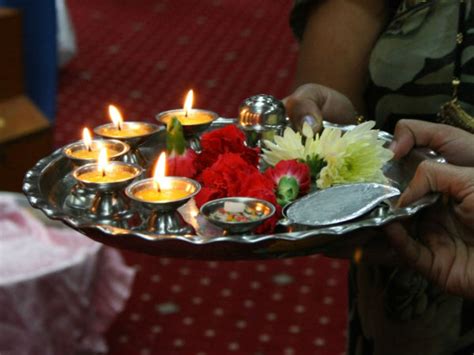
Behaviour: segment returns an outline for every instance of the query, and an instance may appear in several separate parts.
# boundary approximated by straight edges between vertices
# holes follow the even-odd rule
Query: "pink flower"
[[[295,200],[299,196],[306,194],[309,190],[311,181],[310,176],[310,169],[306,164],[298,162],[297,160],[285,160],[276,164],[274,168],[270,168],[265,171],[265,175],[273,181],[276,187],[277,202],[282,206],[283,206]]]

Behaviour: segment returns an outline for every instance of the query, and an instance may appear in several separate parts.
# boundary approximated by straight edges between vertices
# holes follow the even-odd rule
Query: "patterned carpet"
[[[122,110],[126,119],[152,121],[155,114],[164,110],[181,107],[186,91],[192,87],[195,92],[195,106],[212,110],[225,117],[235,117],[239,103],[246,97],[260,93],[272,94],[281,98],[290,92],[298,47],[288,27],[289,1],[255,0],[140,0],[82,0],[68,2],[78,36],[79,54],[61,73],[55,136],[55,145],[60,146],[79,138],[82,126],[92,127],[107,122],[106,105],[115,102]],[[131,298],[125,310],[112,326],[108,334],[110,354],[201,354],[344,354],[346,321],[346,263],[317,256],[285,260],[241,262],[212,262],[159,258],[124,251],[127,262],[138,270]]]

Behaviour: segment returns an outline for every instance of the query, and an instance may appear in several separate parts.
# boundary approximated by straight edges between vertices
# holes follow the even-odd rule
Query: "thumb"
[[[299,87],[289,96],[283,100],[288,114],[293,124],[297,129],[301,129],[304,122],[308,122],[315,132],[322,130],[322,119],[337,123],[354,123],[355,110],[352,104],[348,98],[342,94],[328,87],[316,84],[306,84]],[[311,121],[316,122],[311,125]]]
[[[314,100],[308,97],[297,97],[289,96],[283,100],[289,117],[290,117],[292,125],[294,128],[301,132],[303,127],[304,123],[307,123],[312,129],[316,133],[321,131],[323,127],[322,122],[323,120],[321,111]]]
[[[403,119],[396,124],[392,146],[396,160],[408,154],[411,149],[415,146],[429,147],[443,156],[451,163],[458,165],[469,166],[474,165],[474,154],[472,154],[474,146],[474,135],[468,132],[455,127],[417,120]]]
[[[426,160],[420,163],[413,178],[401,196],[398,203],[401,208],[417,200],[430,192],[440,192],[448,195],[456,201],[460,203],[467,197],[474,198],[474,168],[460,167],[448,164],[444,164],[428,160]]]

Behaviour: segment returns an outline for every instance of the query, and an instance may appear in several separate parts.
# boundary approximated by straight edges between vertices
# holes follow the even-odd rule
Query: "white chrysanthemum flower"
[[[283,136],[276,136],[273,142],[267,140],[263,141],[266,147],[263,151],[263,159],[272,166],[276,165],[279,161],[295,159],[305,162],[310,168],[313,176],[319,176],[316,182],[318,188],[326,188],[336,184],[340,184],[360,182],[385,182],[386,179],[382,171],[384,164],[392,158],[393,154],[390,150],[383,147],[384,141],[378,139],[378,131],[372,129],[376,122],[368,121],[344,133],[339,128],[325,128],[321,134],[314,135],[309,126],[303,127],[303,136],[289,128],[285,129]]]
[[[305,148],[302,142],[302,137],[300,133],[294,131],[288,126],[284,131],[283,136],[274,136],[274,143],[268,140],[264,140],[264,144],[266,148],[262,148],[263,154],[263,160],[273,167],[281,160],[291,160],[293,159],[304,160],[305,156]]]
[[[325,160],[326,165],[321,171],[317,183],[318,188],[326,188],[336,184],[340,184],[362,182],[387,182],[382,170],[384,164],[392,158],[393,154],[390,150],[383,147],[384,142],[378,139],[378,130],[372,130],[375,124],[372,120],[356,127],[342,135],[338,129],[325,129],[320,138],[320,143],[318,147],[318,154]]]

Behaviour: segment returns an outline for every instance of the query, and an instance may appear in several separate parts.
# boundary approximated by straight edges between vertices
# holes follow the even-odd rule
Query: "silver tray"
[[[278,258],[308,255],[322,252],[334,243],[340,244],[353,238],[349,232],[364,228],[380,226],[397,219],[413,215],[421,209],[434,203],[438,197],[437,193],[429,195],[404,208],[395,208],[396,198],[385,201],[368,213],[356,219],[344,223],[321,227],[310,227],[292,224],[287,225],[283,219],[274,234],[264,235],[247,234],[239,235],[227,235],[222,230],[208,222],[203,216],[199,215],[193,199],[179,210],[186,221],[196,229],[196,235],[159,235],[148,232],[139,226],[132,227],[125,225],[120,227],[91,220],[84,213],[70,210],[65,204],[66,198],[75,182],[71,176],[72,165],[60,149],[38,162],[25,176],[23,190],[32,206],[41,210],[51,219],[61,221],[72,228],[101,243],[116,247],[159,256],[213,260],[232,260]],[[440,162],[446,162],[443,158],[429,149],[415,149],[405,159],[398,161],[392,161],[385,166],[384,172],[393,186],[403,190],[412,177],[421,160],[430,159]],[[143,147],[144,156],[151,160],[155,158],[156,154],[163,146],[165,132],[161,131],[150,139]],[[234,119],[220,118],[213,123],[211,129],[234,123]],[[342,126],[325,122],[325,127],[338,127],[346,132],[355,126]],[[381,131],[379,137],[389,143],[393,137],[388,133]],[[138,218],[143,218],[144,212],[135,207]]]

